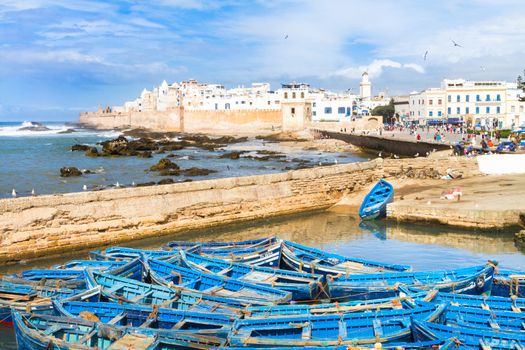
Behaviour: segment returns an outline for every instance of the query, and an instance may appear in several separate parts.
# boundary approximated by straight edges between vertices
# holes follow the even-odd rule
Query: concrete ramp
[[[525,173],[525,154],[499,154],[495,155],[482,155],[477,157],[480,172],[487,174],[493,175],[510,174],[516,174]]]

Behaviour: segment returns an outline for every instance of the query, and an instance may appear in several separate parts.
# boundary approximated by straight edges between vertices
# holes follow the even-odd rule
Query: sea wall
[[[158,186],[116,189],[100,191],[8,199],[0,199],[0,263],[6,263],[59,253],[68,250],[92,247],[180,231],[324,208],[334,205],[344,194],[360,189],[382,176],[382,159],[377,159],[369,162],[338,165],[299,170],[282,173],[201,181]]]
[[[477,159],[475,157],[471,158],[456,156],[431,157],[425,157],[398,159],[388,158],[384,159],[383,167],[384,177],[387,178],[391,177],[398,178],[439,178],[448,173],[448,170],[453,170],[462,174],[462,177],[469,177],[481,175],[479,168]]]
[[[270,131],[280,128],[282,124],[282,117],[280,109],[259,109],[255,110],[184,110],[184,132],[201,132],[212,133],[216,132],[223,133],[239,132],[248,133],[257,133],[265,131]]]
[[[180,111],[155,112],[105,112],[101,111],[95,112],[84,112],[80,114],[79,122],[94,128],[103,129],[134,128],[142,128],[154,130],[169,131],[181,131],[181,124]]]

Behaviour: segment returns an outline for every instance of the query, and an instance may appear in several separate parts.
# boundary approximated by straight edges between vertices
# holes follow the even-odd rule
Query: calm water
[[[282,238],[313,246],[333,252],[368,259],[412,265],[415,270],[458,268],[472,265],[484,264],[489,258],[499,261],[501,267],[525,270],[525,255],[514,245],[512,233],[469,232],[440,226],[419,225],[404,225],[384,222],[367,228],[359,225],[359,220],[352,216],[325,212],[317,212],[297,216],[261,221],[255,223],[230,226],[212,230],[196,231],[134,242],[126,246],[145,248],[157,248],[171,240],[207,241],[212,240],[241,240],[276,235]],[[0,268],[0,273],[11,273],[30,268],[44,268],[76,258],[87,258],[87,252],[78,252],[73,256],[68,256],[27,265],[19,265]],[[11,329],[0,326],[0,349],[16,349]]]
[[[77,143],[95,146],[97,142],[117,137],[119,133],[77,129],[74,133],[63,134],[59,133],[73,127],[58,123],[43,123],[52,130],[39,132],[19,130],[23,126],[30,126],[28,122],[23,123],[0,123],[0,198],[10,197],[13,187],[19,195],[29,195],[34,187],[37,194],[45,194],[82,191],[84,184],[89,188],[97,186],[112,186],[117,183],[124,185],[154,181],[157,182],[164,178],[153,172],[146,171],[149,167],[168,154],[154,154],[153,158],[145,159],[134,157],[100,157],[94,158],[86,157],[83,152],[74,152],[70,151],[72,145]],[[356,162],[368,160],[365,156],[353,153],[331,153],[307,150],[284,146],[278,143],[270,143],[253,139],[243,143],[230,145],[221,150],[212,152],[192,147],[172,152],[176,155],[172,160],[182,168],[199,167],[218,171],[207,176],[190,177],[195,180],[202,179],[253,175],[284,171],[286,167],[293,167],[292,159],[297,158],[309,160],[314,164],[322,163],[327,164]],[[220,155],[233,149],[238,150],[257,151],[262,149],[283,152],[287,155],[286,159],[263,161],[242,158],[238,160],[220,159]],[[74,178],[60,178],[59,169],[65,166],[72,166],[82,169],[88,169],[96,173]],[[174,177],[174,181],[182,181],[189,178],[184,176]]]

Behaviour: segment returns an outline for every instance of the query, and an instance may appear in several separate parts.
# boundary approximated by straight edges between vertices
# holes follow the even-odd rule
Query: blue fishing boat
[[[444,318],[446,324],[462,327],[471,327],[481,329],[486,329],[490,331],[496,331],[505,332],[510,331],[521,332],[525,331],[525,313],[510,311],[504,311],[488,310],[477,308],[471,308],[452,305],[448,305]]]
[[[232,346],[329,346],[384,343],[405,341],[410,339],[411,333],[410,327],[412,319],[431,321],[437,320],[444,309],[443,305],[431,305],[412,309],[390,310],[385,310],[374,312],[346,313],[315,316],[311,315],[300,315],[270,318],[250,318],[235,320],[229,340]]]
[[[412,267],[405,265],[391,264],[372,261],[330,253],[289,241],[282,240],[282,267],[286,267],[296,271],[313,273],[325,275],[354,274],[379,272],[388,271],[408,271]]]
[[[316,300],[320,298],[329,298],[329,292],[323,288],[324,276],[320,275],[301,273],[293,271],[256,266],[246,264],[229,262],[223,260],[206,257],[192,253],[180,252],[180,263],[185,266],[194,270],[226,277],[246,282],[269,286],[292,293],[292,300]]]
[[[32,310],[37,310],[51,306],[51,298],[62,298],[77,297],[86,300],[95,300],[97,292],[92,290],[80,290],[60,288],[45,286],[31,286],[14,284],[0,280],[0,324],[12,325],[11,309],[23,311]]]
[[[26,350],[44,350],[55,349],[59,350],[74,349],[80,350],[101,349],[169,350],[180,349],[203,349],[216,348],[225,344],[224,339],[204,334],[174,331],[164,331],[147,328],[129,327],[121,327],[113,325],[89,321],[81,318],[59,317],[48,315],[29,314],[13,311],[13,317],[18,348]]]
[[[257,318],[280,317],[292,315],[318,315],[350,313],[369,311],[371,312],[380,310],[410,308],[415,307],[414,300],[431,301],[435,299],[435,295],[438,291],[424,291],[412,292],[405,288],[400,286],[393,297],[379,299],[363,300],[358,300],[346,302],[342,302],[311,304],[293,304],[266,306],[254,306],[247,308],[247,314],[251,318]]]
[[[470,295],[449,293],[439,292],[432,300],[433,302],[442,303],[446,303],[471,308],[478,308],[497,311],[506,311],[525,312],[525,298],[512,298],[493,296]]]
[[[25,285],[40,286],[49,286],[57,288],[80,289],[86,289],[84,274],[84,270],[87,266],[83,268],[78,268],[78,264],[75,268],[67,269],[49,269],[27,270],[19,273],[3,276],[2,280],[7,282]],[[92,264],[88,267],[93,270],[102,271],[119,276],[141,280],[143,271],[143,265],[139,259],[135,259],[130,261],[116,261],[104,264]]]
[[[498,296],[507,297],[511,297],[511,296],[523,298],[525,297],[525,272],[513,270],[503,269],[498,269],[497,273],[494,276],[494,280],[491,295]]]
[[[440,291],[463,294],[482,295],[489,295],[490,293],[495,265],[491,261],[484,266],[480,266],[451,270],[412,272],[403,272],[395,273],[391,272],[385,273],[354,275],[328,276],[327,281],[332,297],[352,300],[355,299],[365,299],[380,298],[382,293],[390,287],[394,289],[399,285],[415,288],[421,290],[428,290],[435,289]]]
[[[158,329],[198,332],[222,337],[226,337],[235,318],[233,315],[214,313],[204,313],[143,305],[123,304],[108,302],[96,302],[64,301],[54,300],[52,310],[54,315],[72,318],[77,317],[87,318],[107,324],[126,327],[134,327]]]
[[[193,252],[207,257],[221,259],[227,261],[252,265],[257,266],[270,267],[275,268],[279,267],[281,258],[281,242],[277,242],[266,246],[263,246],[236,248],[216,249],[212,251],[206,252],[201,251],[200,247]]]
[[[196,271],[191,269],[172,264],[168,262],[153,259],[149,259],[144,262],[150,280],[157,284],[171,287],[179,287],[198,291],[203,294],[228,298],[232,298],[238,301],[247,304],[272,305],[286,302],[291,299],[291,293],[267,286],[249,283],[230,278],[219,276],[213,274]]]
[[[123,247],[111,247],[104,250],[97,250],[89,252],[91,260],[106,261],[127,261],[139,258],[146,257],[144,258],[150,257],[158,259],[163,259],[172,257],[178,254],[178,252],[174,252],[159,250],[151,250],[139,249]]]
[[[366,196],[361,205],[359,209],[359,216],[364,220],[372,220],[378,218],[385,217],[387,204],[393,201],[394,194],[394,190],[392,185],[388,182],[382,179],[381,178]]]
[[[525,342],[525,332],[520,333],[516,332],[512,332],[490,331],[486,329],[478,329],[466,327],[458,327],[422,321],[418,320],[413,320],[413,333],[416,339],[426,339],[429,337],[434,337],[442,339],[452,338],[456,338],[461,349],[487,349],[496,350],[523,349]]]
[[[176,250],[174,251],[182,250],[191,249],[197,246],[201,252],[206,253],[211,253],[216,250],[226,250],[248,248],[265,247],[277,243],[277,239],[274,237],[265,237],[265,238],[250,240],[241,241],[219,242],[214,241],[208,242],[201,242],[179,241],[172,241],[163,246],[163,249],[168,250]]]
[[[134,280],[97,272],[86,271],[86,276],[87,284],[93,288],[98,286],[103,299],[109,301],[134,304],[151,305],[158,305],[179,310],[186,310],[202,312],[214,312],[226,314],[242,314],[246,304],[233,299],[207,295],[198,292],[175,287],[169,287],[145,283]]]

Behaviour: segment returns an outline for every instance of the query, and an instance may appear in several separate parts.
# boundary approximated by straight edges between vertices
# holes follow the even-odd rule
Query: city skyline
[[[387,90],[390,95],[403,94],[437,85],[444,78],[461,78],[477,80],[513,80],[523,71],[521,53],[525,51],[525,31],[519,19],[525,5],[517,1],[500,1],[497,6],[485,0],[464,2],[444,1],[437,4],[413,1],[360,3],[356,1],[251,1],[163,0],[148,6],[131,1],[5,0],[0,6],[0,120],[76,120],[79,111],[95,109],[100,105],[116,105],[132,98],[145,87],[149,89],[165,80],[171,82],[194,78],[202,82],[219,83],[231,88],[257,81],[270,83],[273,87],[292,80],[303,81],[317,87],[340,91],[350,88],[357,92],[361,73],[366,70],[374,82],[374,93]]]

